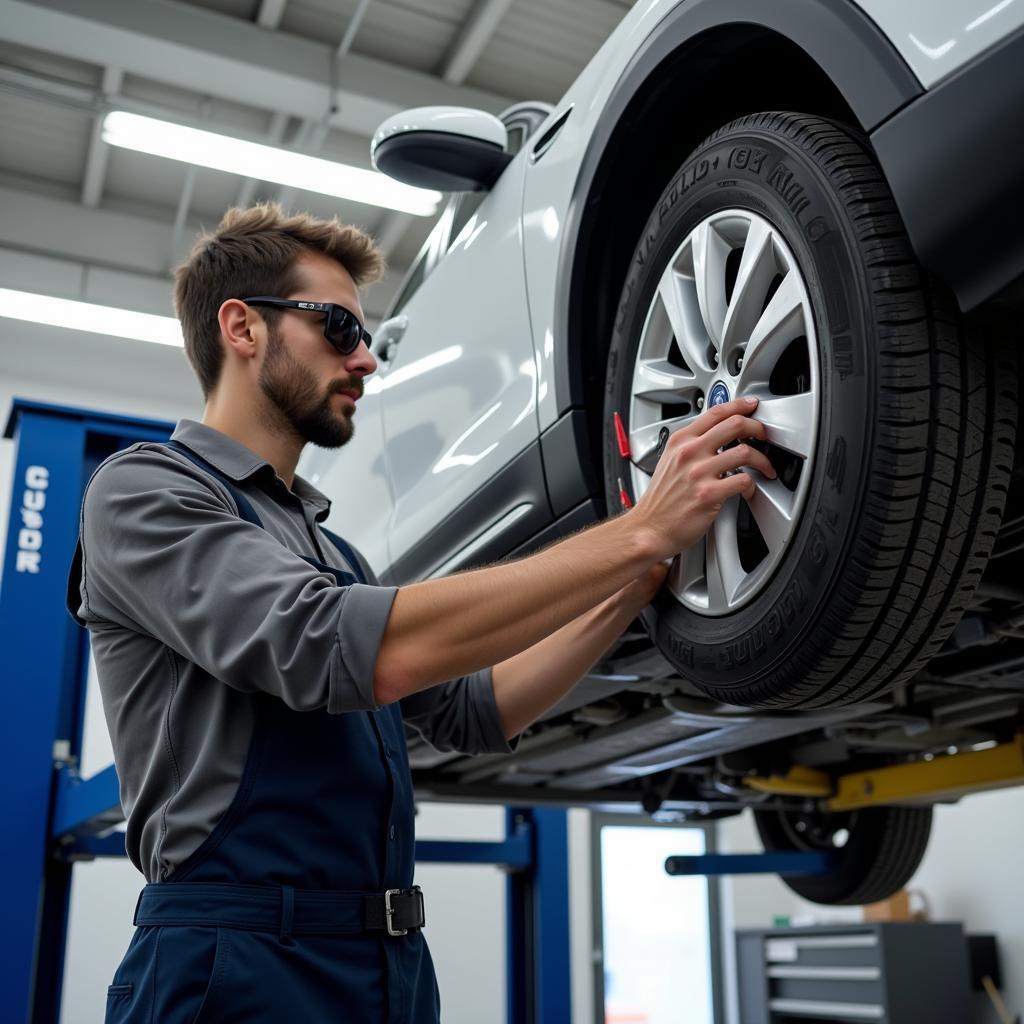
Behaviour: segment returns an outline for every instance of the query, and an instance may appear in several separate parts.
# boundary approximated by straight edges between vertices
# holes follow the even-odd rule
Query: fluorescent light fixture
[[[439,192],[406,185],[378,172],[127,112],[115,111],[106,115],[103,124],[103,140],[110,145],[318,193],[423,216],[434,214],[441,199]]]
[[[105,335],[181,347],[183,340],[179,321],[175,318],[20,291],[0,288],[0,316]]]

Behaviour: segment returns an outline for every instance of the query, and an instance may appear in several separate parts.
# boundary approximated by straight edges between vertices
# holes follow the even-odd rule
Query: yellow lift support
[[[881,805],[928,803],[950,801],[972,793],[1024,784],[1024,733],[1020,733],[1012,741],[986,749],[946,754],[927,760],[889,766],[832,777],[827,773],[796,765],[785,776],[749,777],[744,782],[751,788],[776,795],[799,796],[822,799],[824,810],[845,811]]]

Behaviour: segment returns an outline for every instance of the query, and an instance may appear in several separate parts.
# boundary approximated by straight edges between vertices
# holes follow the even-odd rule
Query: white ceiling
[[[98,211],[124,214],[165,227],[164,251],[152,262],[165,264],[164,275],[202,227],[216,223],[226,206],[259,198],[281,198],[288,206],[351,221],[384,238],[395,277],[409,264],[429,230],[429,221],[313,194],[289,192],[259,181],[254,167],[253,181],[106,146],[99,138],[98,121],[107,110],[124,107],[369,167],[369,136],[381,119],[404,107],[439,102],[478,106],[494,111],[524,98],[556,101],[626,12],[625,0],[37,0],[0,0],[0,187],[51,200],[54,215],[69,203]],[[66,253],[0,227],[0,245],[80,259],[81,243]],[[338,110],[331,114],[332,79]],[[103,230],[101,217],[88,230]]]
[[[369,167],[369,138],[380,120],[406,107],[437,103],[473,106],[496,112],[516,101],[532,99],[556,102],[631,6],[631,0],[0,0],[0,285],[171,315],[171,270],[188,252],[197,233],[214,226],[228,206],[274,197],[288,207],[357,224],[378,237],[392,267],[386,280],[368,290],[364,304],[370,319],[378,317],[432,226],[430,220],[260,182],[258,166],[250,179],[109,147],[100,138],[100,119],[110,109],[126,109]],[[73,372],[74,360],[46,358],[38,349],[59,328],[30,329],[0,317],[0,375],[17,377],[46,368],[55,379]],[[105,372],[145,379],[148,364],[158,379],[180,352],[157,351],[160,346],[109,339],[97,352]],[[51,356],[96,336],[68,331]]]

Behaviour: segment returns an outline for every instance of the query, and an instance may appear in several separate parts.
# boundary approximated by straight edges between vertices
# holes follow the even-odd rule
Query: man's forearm
[[[497,664],[529,648],[597,605],[643,573],[658,557],[634,510],[602,522],[528,557],[398,589],[376,660],[373,691],[380,702],[390,702],[428,687]]]
[[[527,649],[494,666],[492,676],[495,699],[506,738],[511,739],[562,699],[594,665],[636,617],[638,610],[633,603],[625,601],[618,592]]]

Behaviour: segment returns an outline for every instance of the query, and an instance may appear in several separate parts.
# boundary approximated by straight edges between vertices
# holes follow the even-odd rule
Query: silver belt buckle
[[[395,913],[395,909],[392,905],[391,899],[393,895],[401,892],[401,889],[389,889],[384,893],[386,920],[386,927],[388,935],[393,936],[402,936],[408,934],[408,929],[392,929],[392,919]]]

